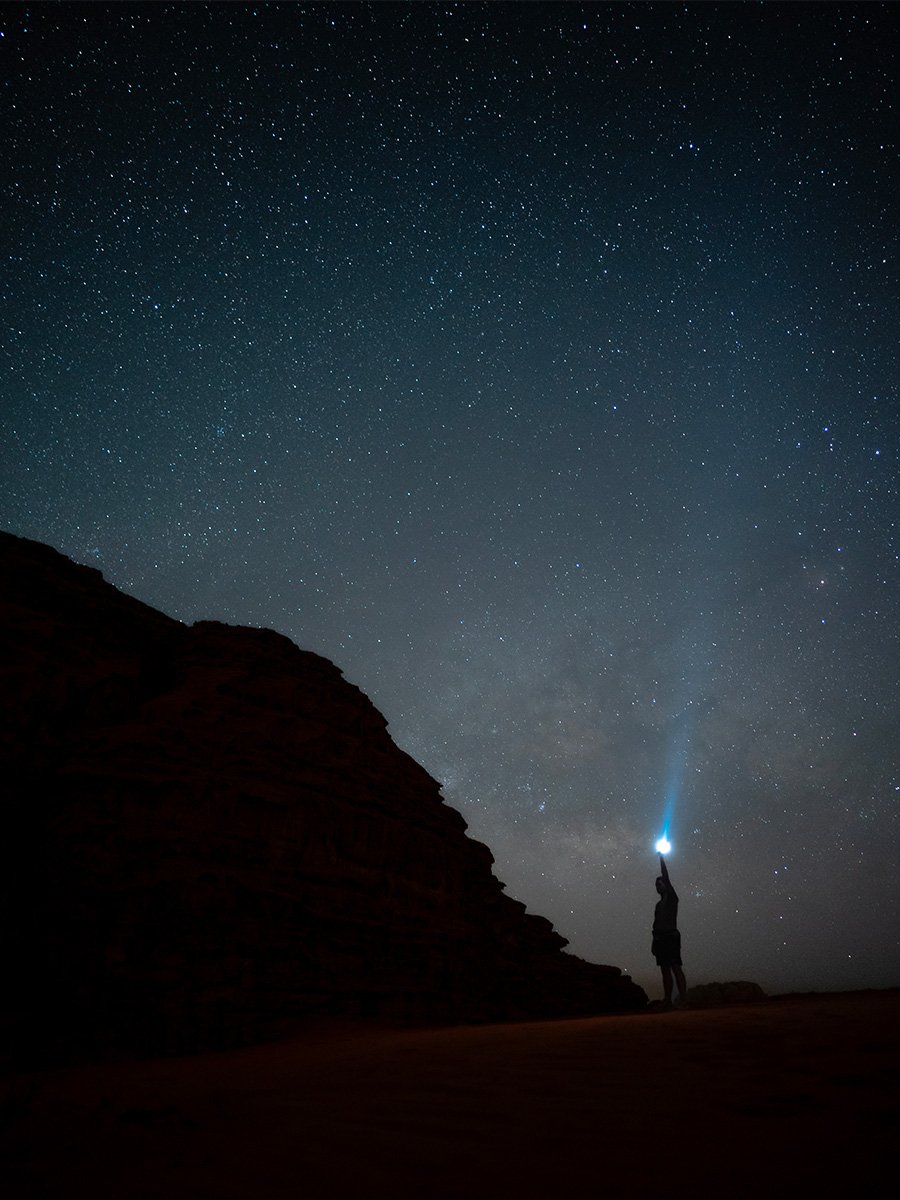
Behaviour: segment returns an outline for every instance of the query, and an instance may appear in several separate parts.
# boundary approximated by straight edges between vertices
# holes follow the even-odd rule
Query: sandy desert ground
[[[328,1024],[283,1042],[226,1054],[151,1062],[129,1062],[19,1075],[3,1083],[2,1190],[6,1197],[70,1198],[272,1200],[364,1197],[488,1198],[813,1195],[894,1196],[900,1111],[900,990],[783,998],[718,1009],[406,1032]]]

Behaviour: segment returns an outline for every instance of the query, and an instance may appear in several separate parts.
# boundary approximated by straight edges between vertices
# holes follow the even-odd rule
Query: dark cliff
[[[589,964],[562,951],[565,942],[546,921],[503,894],[488,848],[466,836],[464,819],[441,801],[439,784],[391,741],[384,718],[333,664],[273,632],[202,622],[188,628],[112,588],[97,571],[73,563],[46,546],[0,533],[0,800],[3,816],[2,879],[3,1035],[26,1058],[40,1045],[53,1055],[113,1048],[154,1052],[229,1046],[273,1036],[308,1013],[341,1013],[444,1022],[599,1013],[643,1007],[646,997],[618,968]]]

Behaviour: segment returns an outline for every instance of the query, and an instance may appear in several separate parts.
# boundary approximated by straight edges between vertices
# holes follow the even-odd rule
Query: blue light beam
[[[670,835],[674,822],[674,814],[681,792],[689,750],[690,735],[693,724],[692,702],[689,701],[682,714],[684,718],[679,731],[673,738],[670,751],[664,791],[664,806],[661,835],[655,843],[656,852],[667,855],[672,849]]]

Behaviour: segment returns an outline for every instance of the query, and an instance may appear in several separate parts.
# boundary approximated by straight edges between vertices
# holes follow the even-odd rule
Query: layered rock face
[[[94,1051],[112,1046],[144,1052],[175,1052],[234,1045],[275,1036],[305,1014],[340,1013],[443,1022],[586,1014],[644,1007],[646,995],[615,967],[593,965],[567,954],[550,923],[504,895],[488,848],[466,836],[464,819],[441,801],[439,784],[391,741],[384,718],[333,664],[273,632],[202,622],[188,628],[112,588],[100,575],[37,543],[0,533],[0,655],[3,953],[7,983],[0,1000],[6,1046]]]

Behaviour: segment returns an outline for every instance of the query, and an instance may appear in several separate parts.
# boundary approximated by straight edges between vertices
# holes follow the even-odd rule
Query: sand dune
[[[893,1159],[900,1112],[900,990],[787,998],[713,1010],[417,1031],[326,1026],[281,1043],[228,1054],[143,1063],[120,1063],[17,1076],[5,1084],[4,1194],[9,1197],[219,1198],[231,1200],[344,1197],[531,1197],[832,1195],[893,1196]]]

